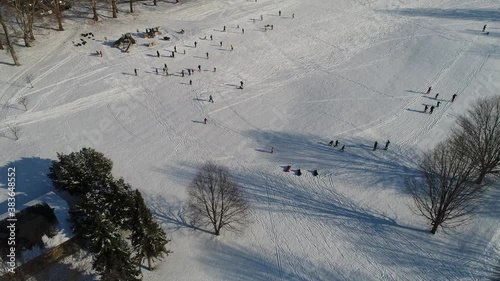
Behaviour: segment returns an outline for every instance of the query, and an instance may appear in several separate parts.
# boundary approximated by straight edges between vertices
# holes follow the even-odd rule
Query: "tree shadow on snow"
[[[405,186],[406,177],[419,174],[416,152],[398,147],[397,143],[391,143],[388,150],[382,150],[386,140],[377,139],[380,148],[376,151],[372,151],[374,140],[368,140],[360,138],[345,138],[339,139],[339,145],[336,149],[325,144],[335,139],[334,135],[331,139],[322,139],[321,137],[283,132],[277,132],[257,130],[250,130],[245,133],[257,143],[258,147],[275,147],[276,151],[272,156],[276,161],[284,165],[291,165],[295,168],[317,170],[321,173],[330,173],[336,176],[350,176],[353,182],[360,181],[359,183],[371,188],[393,188],[403,193],[407,193]],[[345,144],[345,151],[338,151]]]
[[[183,203],[179,200],[175,198],[172,202],[168,202],[163,196],[159,195],[151,196],[145,195],[145,200],[150,208],[154,216],[161,222],[165,223],[167,226],[166,228],[167,232],[172,232],[177,231],[181,229],[186,229],[197,230],[205,233],[214,234],[213,232],[202,228],[198,227],[186,217],[183,206]]]
[[[500,21],[500,10],[494,9],[450,9],[428,8],[405,8],[407,9],[387,10],[379,10],[390,14],[394,14],[406,16],[417,17],[432,17],[437,18],[458,19],[462,20],[483,21]],[[478,24],[481,28],[482,28],[482,24]]]
[[[291,281],[326,280],[342,280],[349,274],[348,269],[338,268],[327,268],[324,264],[313,261],[303,259],[299,260],[295,257],[281,251],[279,260],[286,261],[278,266],[275,257],[268,255],[266,257],[264,249],[259,249],[227,244],[223,242],[214,241],[211,243],[206,243],[202,245],[205,252],[210,253],[209,255],[202,255],[197,258],[201,263],[208,267],[216,269],[216,272],[224,272],[224,276],[226,280],[257,281],[284,280]],[[356,277],[360,280],[375,280],[368,276],[358,271]],[[289,262],[295,263],[292,266]]]
[[[49,168],[52,164],[52,160],[35,157],[30,158],[25,158],[7,163],[6,165],[0,168],[0,174],[5,176],[0,177],[0,185],[4,188],[8,188],[7,175],[10,171],[9,168],[15,167],[15,180],[16,184],[15,188],[16,196],[16,205],[20,206],[47,193],[48,192],[53,190],[53,186],[51,180],[46,176],[49,171]],[[7,209],[7,200],[0,203],[0,209],[4,213]]]

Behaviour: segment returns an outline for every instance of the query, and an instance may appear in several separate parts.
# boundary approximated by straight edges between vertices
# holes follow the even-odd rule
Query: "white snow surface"
[[[138,188],[172,240],[168,247],[175,253],[156,263],[154,272],[143,270],[145,280],[258,280],[487,280],[500,252],[499,189],[489,190],[483,207],[468,224],[431,236],[427,222],[412,211],[412,201],[405,187],[405,178],[418,173],[418,155],[446,138],[457,116],[465,112],[475,99],[500,93],[500,3],[496,0],[287,0],[192,0],[177,4],[159,1],[155,8],[151,1],[135,3],[135,14],[129,14],[126,2],[121,5],[118,19],[110,18],[109,10],[101,10],[101,19],[97,23],[68,11],[64,33],[48,29],[38,30],[34,48],[17,48],[23,66],[13,68],[9,55],[0,53],[0,131],[0,184],[6,186],[7,167],[16,167],[18,206],[53,190],[46,173],[57,152],[66,154],[90,145],[114,161],[114,174]],[[251,223],[240,235],[224,232],[218,237],[192,227],[183,214],[187,187],[199,167],[208,160],[226,166],[241,185],[251,205]],[[158,26],[171,41],[139,38],[128,54],[109,45],[123,33]],[[87,31],[96,36],[83,47],[74,46]],[[431,114],[423,113],[424,104],[436,105],[435,93],[442,104]],[[17,125],[21,130],[19,139],[14,141],[7,125]],[[303,177],[283,172],[286,164],[303,171]],[[337,139],[346,147],[344,153],[325,144]],[[0,196],[1,213],[7,208],[5,187]],[[24,96],[30,101],[26,112],[16,101]],[[375,140],[381,149],[389,138],[389,150],[371,151]],[[181,69],[194,68],[194,75],[179,76]],[[166,62],[171,76],[161,75]],[[176,45],[178,52],[174,58],[167,57]],[[30,73],[33,77],[33,88],[25,80]],[[103,52],[102,59],[94,54],[97,49]],[[486,23],[489,35],[480,32]],[[266,24],[273,25],[274,29],[263,31]],[[156,40],[157,47],[143,45]],[[455,102],[449,100],[455,92],[458,96]],[[245,89],[236,89],[243,80]],[[431,95],[423,94],[432,85]],[[311,176],[316,168],[321,176]],[[207,102],[211,94],[215,102]]]

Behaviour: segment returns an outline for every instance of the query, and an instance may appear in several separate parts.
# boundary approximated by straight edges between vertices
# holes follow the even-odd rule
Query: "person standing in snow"
[[[198,69],[200,73],[201,71],[201,65],[198,65]]]
[[[158,68],[155,68],[156,74],[157,76],[158,74]]]
[[[136,67],[134,70],[135,76],[138,76]]]
[[[427,112],[428,106],[429,105],[425,105],[424,112],[424,113]]]
[[[344,151],[345,147],[345,145],[343,145],[341,149],[340,150],[340,151]]]
[[[222,41],[220,41],[220,47],[222,47]]]
[[[334,147],[337,147],[339,143],[338,139],[337,141],[336,139]]]
[[[181,70],[181,74],[183,78],[184,76],[184,70]]]
[[[207,124],[207,118],[204,118],[204,124]]]
[[[210,95],[209,98],[209,102],[215,103],[214,102],[214,101],[212,97],[212,95]]]
[[[174,52],[177,52],[177,49],[175,45],[174,48]]]
[[[171,57],[174,58],[174,52],[171,52]]]
[[[388,139],[385,145],[384,150],[387,150],[390,143],[390,142]]]
[[[157,56],[159,59],[160,55],[160,54],[158,50],[157,51]]]
[[[211,34],[210,36],[210,40],[213,40],[213,36]]]
[[[192,85],[192,80],[191,81],[190,79],[189,84]]]
[[[167,69],[168,69],[167,65],[168,64],[164,63],[164,68]]]
[[[281,16],[281,9],[279,12],[279,16]]]
[[[188,68],[188,75],[191,75],[191,69]]]
[[[209,53],[207,51],[206,56],[208,60],[209,58]]]
[[[234,47],[231,43],[231,47],[230,45],[231,49],[232,52],[234,48]]]
[[[430,86],[427,91],[426,94],[429,94],[431,91],[432,87]]]
[[[263,20],[263,16],[261,14],[260,16],[260,20],[262,21]]]
[[[333,146],[334,141],[333,140],[328,143],[329,146]]]
[[[457,94],[453,94],[452,97],[451,102],[454,102],[455,98],[456,100]]]
[[[243,81],[240,81],[240,88],[243,89],[243,83],[244,85]]]
[[[294,12],[292,15],[292,18],[294,18]]]
[[[433,106],[431,106],[430,109],[430,114],[432,114],[435,107]]]
[[[244,34],[244,29],[242,27],[242,34]]]
[[[435,99],[437,99],[439,95],[439,94],[438,92],[435,96]]]
[[[194,45],[195,49],[197,46],[197,42],[195,40]]]
[[[214,72],[216,72],[216,67],[214,67]]]
[[[374,144],[373,151],[375,151],[377,149],[378,143],[376,140]]]
[[[270,153],[274,153],[275,151],[274,146],[273,148],[272,146],[271,151]]]
[[[485,32],[486,26],[487,26],[486,23],[483,27],[482,32]]]
[[[223,29],[224,33],[226,30],[226,26],[224,26]]]

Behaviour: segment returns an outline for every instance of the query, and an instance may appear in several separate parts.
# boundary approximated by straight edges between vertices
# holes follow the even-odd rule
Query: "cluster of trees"
[[[488,187],[483,181],[490,176],[494,177],[499,175],[500,169],[500,95],[486,98],[479,99],[465,114],[458,117],[456,125],[453,129],[450,137],[430,151],[425,153],[421,165],[423,180],[413,179],[409,181],[409,188],[419,213],[429,220],[431,224],[431,233],[435,234],[439,227],[449,227],[458,225],[468,219],[474,210],[481,206],[481,196]]]
[[[3,37],[0,37],[0,50],[5,50],[10,53],[15,64],[19,67],[20,63],[13,44],[14,38],[19,31],[26,47],[31,47],[35,37],[33,31],[34,23],[42,12],[49,10],[55,17],[58,27],[57,31],[64,31],[63,23],[64,11],[71,8],[71,4],[63,2],[62,0],[0,0],[0,24],[1,26],[0,33],[3,33]],[[80,1],[76,0],[72,3],[88,6],[92,11],[92,17],[95,22],[99,20],[98,10],[99,4],[110,4],[113,18],[117,18],[118,11],[117,0],[111,0],[110,2],[99,0],[94,0]],[[130,13],[133,13],[133,4],[134,0],[129,0]],[[153,0],[153,4],[157,6],[157,1]],[[9,25],[10,21],[16,25]]]
[[[70,211],[73,230],[81,239],[83,248],[94,254],[93,268],[101,275],[101,280],[140,280],[140,271],[139,267],[144,259],[148,259],[148,266],[151,271],[151,261],[172,253],[164,247],[170,241],[161,227],[154,219],[150,210],[145,204],[140,192],[131,188],[122,178],[116,180],[111,173],[113,162],[100,153],[90,148],[84,148],[80,151],[66,155],[58,153],[58,160],[53,162],[48,175],[56,189],[66,191],[78,197],[78,202]]]

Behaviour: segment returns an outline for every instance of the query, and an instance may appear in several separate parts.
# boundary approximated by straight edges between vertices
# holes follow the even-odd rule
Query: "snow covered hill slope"
[[[0,63],[0,129],[4,136],[0,140],[0,184],[5,185],[7,167],[16,166],[18,173],[18,205],[51,191],[51,184],[45,175],[57,152],[69,153],[90,145],[114,161],[114,173],[140,190],[171,237],[173,254],[158,264],[155,272],[144,271],[145,280],[462,280],[487,280],[500,250],[499,241],[500,193],[490,190],[484,207],[471,222],[447,233],[429,234],[427,222],[411,212],[412,201],[404,185],[405,177],[417,173],[418,155],[446,138],[457,115],[462,114],[475,99],[500,93],[500,2],[492,0],[398,0],[320,0],[298,1],[193,0],[178,4],[161,2],[155,7],[137,2],[133,16],[121,5],[118,19],[104,18],[96,23],[80,18],[65,21],[65,32],[43,31],[33,49],[18,48],[23,66],[17,68]],[[241,236],[225,232],[219,238],[192,228],[183,214],[185,191],[198,167],[207,160],[225,165],[244,188],[252,207],[252,222]],[[123,34],[158,26],[171,41],[139,38],[128,54],[109,45]],[[74,46],[86,32],[92,32],[96,39],[81,47]],[[387,139],[391,141],[388,151],[371,151],[375,140],[382,146]],[[285,165],[305,171],[301,178],[282,171]],[[7,127],[14,124],[21,129],[19,140],[14,141]],[[325,144],[337,138],[345,148],[344,153]],[[431,114],[423,113],[424,105],[435,105],[439,100],[442,104]],[[15,102],[24,95],[30,100],[27,111]],[[7,193],[2,188],[0,208],[5,211]],[[25,76],[33,74],[33,88],[25,82]],[[0,62],[10,62],[10,58],[2,52]],[[313,177],[309,171],[319,169],[320,177]],[[170,75],[161,75],[165,63]],[[175,46],[178,52],[174,58],[169,57]],[[480,31],[486,23],[489,36]],[[449,100],[455,92],[458,96],[454,103]],[[194,75],[187,75],[187,68],[194,69]],[[154,48],[144,45],[156,40]],[[101,49],[103,57],[93,55]],[[430,85],[432,93],[424,95]],[[245,89],[238,89],[241,80]]]

